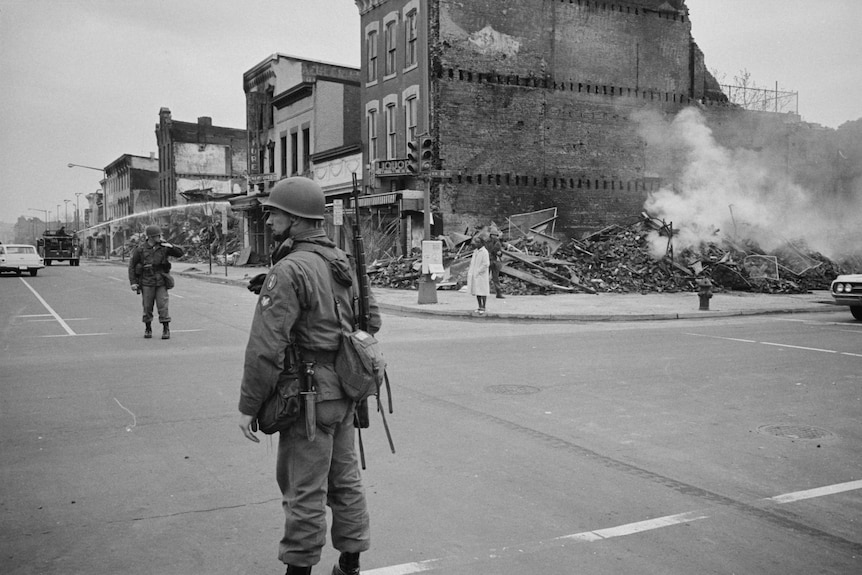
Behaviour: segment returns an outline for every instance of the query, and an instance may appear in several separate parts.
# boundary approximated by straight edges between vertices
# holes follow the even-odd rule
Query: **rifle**
[[[352,193],[354,213],[353,224],[353,253],[355,261],[358,290],[353,291],[354,329],[368,330],[370,319],[370,289],[366,262],[364,242],[360,228],[359,191],[356,174],[354,172],[352,178],[353,186]],[[354,424],[358,431],[360,454],[363,469],[365,469],[364,451],[361,434],[361,429],[370,427],[367,398],[357,405]],[[388,440],[393,454],[395,450],[380,398],[380,389],[376,394],[378,411],[381,415]],[[384,370],[384,381],[387,393],[389,414],[393,413],[391,390],[388,375]]]

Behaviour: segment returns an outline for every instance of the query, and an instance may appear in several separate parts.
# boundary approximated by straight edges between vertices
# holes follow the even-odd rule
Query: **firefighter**
[[[152,338],[152,324],[154,303],[158,310],[159,320],[163,327],[162,339],[170,339],[170,322],[168,290],[173,287],[173,279],[169,274],[171,267],[169,257],[180,257],[185,253],[182,249],[167,242],[163,242],[161,229],[155,225],[149,225],[145,232],[147,239],[134,249],[129,260],[128,273],[132,291],[142,294],[143,312],[143,321],[145,325],[144,338]]]

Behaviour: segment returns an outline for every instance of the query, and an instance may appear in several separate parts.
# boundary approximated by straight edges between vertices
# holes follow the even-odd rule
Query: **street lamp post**
[[[44,229],[43,231],[48,229],[48,221],[49,215],[48,217],[49,210],[36,209],[32,208],[28,208],[29,210],[42,212],[45,216]]]
[[[58,228],[59,230],[60,224],[60,219],[59,214],[60,206],[59,203],[56,207],[56,213]]]
[[[68,214],[68,206],[71,201],[72,200],[64,199],[65,206],[64,213],[64,225],[69,225]]]

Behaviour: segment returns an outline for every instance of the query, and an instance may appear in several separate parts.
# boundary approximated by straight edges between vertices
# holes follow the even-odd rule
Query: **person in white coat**
[[[479,308],[477,311],[480,315],[486,314],[486,303],[490,290],[490,280],[489,275],[490,263],[489,254],[480,235],[481,234],[477,234],[472,241],[474,249],[467,275],[467,287],[470,294],[476,296]]]

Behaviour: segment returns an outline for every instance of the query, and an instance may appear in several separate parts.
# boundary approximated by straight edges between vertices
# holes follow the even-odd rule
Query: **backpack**
[[[342,326],[339,349],[336,354],[334,365],[335,372],[338,376],[343,393],[357,403],[379,393],[380,386],[384,383],[386,364],[379,341],[371,334],[359,328],[347,333]],[[331,259],[326,253],[312,245],[306,245],[303,250],[315,253],[325,260],[333,273],[333,282],[347,287],[344,282],[339,282],[334,275]],[[342,310],[337,298],[333,292],[333,299],[336,315],[341,326]],[[355,286],[351,280],[350,289],[355,291]]]

